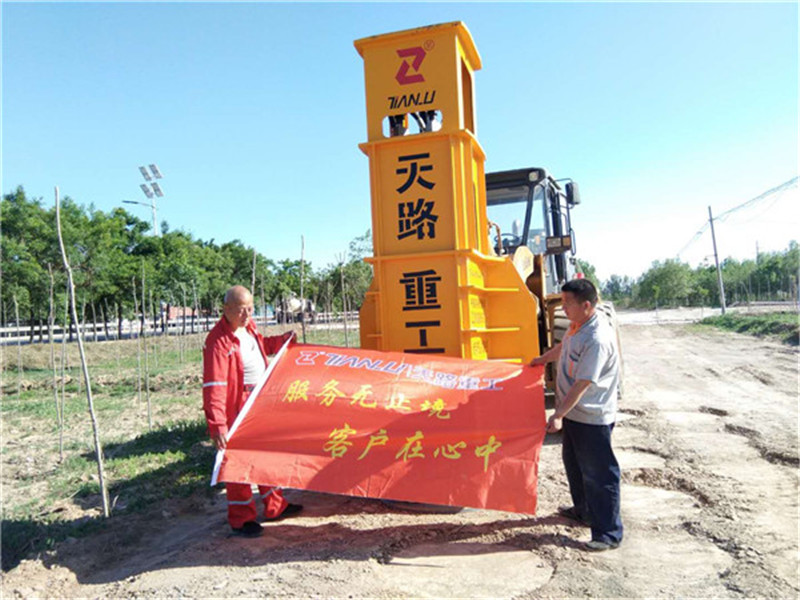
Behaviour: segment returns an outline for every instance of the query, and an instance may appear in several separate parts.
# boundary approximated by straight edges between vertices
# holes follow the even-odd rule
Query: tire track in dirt
[[[758,359],[759,369],[747,365],[754,360],[750,337],[710,332],[699,338],[688,338],[676,326],[630,330],[640,344],[647,344],[649,357],[628,359],[640,385],[650,423],[641,425],[649,434],[648,440],[670,456],[665,471],[640,471],[629,474],[630,481],[686,491],[702,505],[700,513],[681,522],[682,529],[699,539],[705,539],[728,554],[735,562],[719,574],[727,589],[738,594],[779,597],[798,594],[796,553],[797,543],[797,454],[791,449],[797,438],[797,399],[785,382],[787,378],[796,380],[796,351],[792,362],[787,359],[785,347],[758,342],[776,360]],[[668,360],[674,367],[671,377],[664,366]],[[681,361],[680,355],[692,355],[692,361]],[[652,354],[661,357],[664,363],[652,360]],[[742,425],[743,419],[754,426]]]
[[[800,459],[797,455],[771,449],[761,440],[761,434],[756,430],[726,422],[724,426],[726,431],[745,437],[752,447],[756,449],[766,461],[775,464],[796,467],[800,465]]]

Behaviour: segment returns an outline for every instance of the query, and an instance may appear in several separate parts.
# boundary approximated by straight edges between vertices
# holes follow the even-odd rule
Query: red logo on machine
[[[404,59],[395,77],[399,84],[403,85],[408,84],[424,82],[425,80],[419,69],[426,55],[426,51],[421,47],[414,47],[397,50],[397,55]],[[409,57],[413,57],[413,61],[409,62]],[[413,73],[409,74],[410,69]]]

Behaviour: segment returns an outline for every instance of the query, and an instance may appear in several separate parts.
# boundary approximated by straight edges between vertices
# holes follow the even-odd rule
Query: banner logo
[[[314,359],[321,354],[326,354],[323,352],[300,351],[298,357],[295,362],[296,365],[309,366],[315,365]]]

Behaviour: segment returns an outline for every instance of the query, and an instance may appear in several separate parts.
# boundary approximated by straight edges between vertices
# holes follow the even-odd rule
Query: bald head
[[[245,286],[237,285],[228,289],[225,293],[223,303],[227,304],[230,302],[235,302],[249,299],[252,300],[252,294]]]
[[[223,315],[234,330],[245,327],[253,311],[253,297],[249,290],[243,286],[238,285],[230,288],[225,292],[223,307]]]

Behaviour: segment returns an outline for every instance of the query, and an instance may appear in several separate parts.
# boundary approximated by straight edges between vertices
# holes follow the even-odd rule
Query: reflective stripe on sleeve
[[[212,382],[204,383],[202,387],[204,388],[208,387],[219,386],[227,386],[227,382],[225,381],[216,381]]]
[[[226,503],[229,505],[249,505],[254,503],[254,499],[250,499],[252,500],[242,501],[230,501],[230,500]]]

